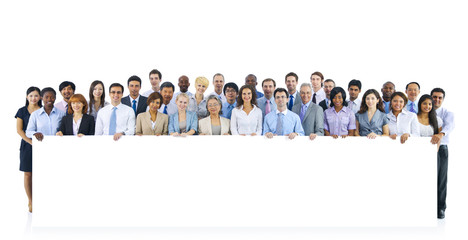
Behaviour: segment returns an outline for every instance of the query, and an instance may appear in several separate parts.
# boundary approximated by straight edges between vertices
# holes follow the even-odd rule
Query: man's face
[[[414,102],[417,98],[420,92],[418,85],[413,83],[408,86],[406,90],[406,93],[408,97],[408,99]]]
[[[123,90],[122,88],[118,86],[113,86],[115,87],[111,87],[109,94],[111,99],[112,104],[115,106],[119,104],[120,104],[122,96],[123,96]]]
[[[173,91],[171,87],[166,87],[162,89],[161,88],[160,92],[163,98],[163,102],[165,105],[169,104],[169,103],[171,100],[173,96]]]
[[[159,87],[161,80],[162,79],[160,79],[158,74],[150,74],[149,79],[151,84],[153,88]]]
[[[335,84],[333,82],[329,81],[330,82],[324,82],[324,90],[326,94],[326,96],[329,100],[331,91],[335,86]]]
[[[237,91],[233,88],[227,87],[225,93],[226,98],[228,102],[234,102],[236,100],[237,96]]]
[[[386,83],[381,90],[383,97],[383,98],[388,99],[390,99],[391,96],[395,91],[394,85],[390,83]]]
[[[219,75],[216,75],[213,80],[213,84],[215,89],[215,92],[221,92],[223,88],[224,84],[224,80],[223,76]]]
[[[267,99],[270,99],[272,96],[275,89],[273,82],[274,81],[266,81],[264,82],[263,83],[262,88],[265,96],[266,96]]]
[[[130,81],[128,84],[128,88],[130,92],[130,96],[133,98],[134,98],[138,97],[140,89],[141,89],[141,85],[139,81]]]
[[[359,94],[362,91],[356,86],[351,86],[348,88],[349,96],[350,94],[350,99],[354,100],[354,99],[358,98]]]
[[[69,85],[65,87],[61,90],[61,94],[63,98],[67,103],[68,101],[74,93],[74,91],[71,86],[72,85]]]
[[[442,104],[444,100],[444,94],[441,92],[434,92],[432,95],[432,97],[434,101],[434,107],[437,109],[442,106]]]
[[[190,85],[188,77],[184,76],[182,76],[179,78],[178,85],[180,89],[180,92],[184,92],[183,93],[187,92]]]
[[[275,103],[277,104],[277,108],[280,109],[285,109],[286,107],[287,99],[287,94],[281,91],[282,92],[277,92],[275,98]]]
[[[256,87],[257,83],[257,81],[255,77],[253,76],[249,76],[247,77],[246,78],[245,83],[246,85],[250,85],[254,87]]]
[[[312,91],[310,87],[304,86],[302,88],[301,86],[300,92],[300,96],[303,104],[307,104],[311,99],[312,95]]]
[[[285,83],[287,88],[288,92],[293,93],[296,91],[297,83],[297,79],[293,76],[288,76],[286,79]]]
[[[320,76],[316,75],[312,75],[311,78],[311,83],[313,88],[316,89],[321,88],[322,80]]]

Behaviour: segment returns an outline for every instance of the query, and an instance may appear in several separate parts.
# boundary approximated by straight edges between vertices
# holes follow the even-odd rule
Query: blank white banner
[[[313,141],[303,136],[290,141],[284,137],[275,138],[231,136],[194,136],[185,138],[166,136],[125,136],[115,143],[110,136],[70,137],[47,137],[41,142],[35,141],[33,146],[34,162],[34,226],[39,227],[365,227],[436,226],[437,166],[436,146],[429,143],[429,138],[410,138],[404,145],[387,137],[373,140],[359,137],[349,137],[345,139],[333,139],[329,137],[320,137]]]

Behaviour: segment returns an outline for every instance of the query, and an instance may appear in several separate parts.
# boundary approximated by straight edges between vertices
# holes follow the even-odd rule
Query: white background
[[[210,78],[217,72],[224,73],[227,82],[234,81],[240,86],[248,73],[255,73],[259,80],[272,76],[282,88],[285,74],[294,70],[299,76],[299,83],[307,82],[312,71],[320,71],[328,78],[334,79],[338,86],[346,86],[349,80],[355,78],[363,81],[363,90],[370,88],[380,89],[383,82],[390,80],[396,83],[397,90],[403,90],[407,82],[416,81],[421,83],[421,93],[429,93],[433,87],[443,87],[448,95],[444,105],[456,114],[457,125],[449,147],[449,184],[447,218],[438,229],[303,229],[299,230],[277,229],[241,230],[235,229],[187,230],[180,237],[180,231],[161,230],[166,238],[238,238],[242,237],[295,238],[319,237],[324,238],[375,238],[380,235],[411,238],[453,238],[460,234],[465,234],[463,222],[467,215],[466,173],[467,167],[463,138],[467,134],[464,125],[466,114],[462,109],[466,101],[467,34],[466,30],[467,14],[463,1],[322,1],[170,1],[82,1],[78,2],[52,1],[1,1],[0,6],[0,73],[4,86],[4,109],[1,120],[4,127],[0,173],[0,233],[22,237],[27,223],[27,200],[23,188],[23,174],[17,170],[20,138],[16,133],[14,114],[24,103],[26,89],[32,85],[42,88],[50,86],[58,90],[58,85],[65,80],[76,82],[78,92],[87,95],[90,82],[97,79],[104,81],[107,87],[115,81],[125,85],[129,76],[136,74],[143,78],[143,91],[150,89],[146,75],[155,67],[163,73],[163,81],[176,82],[180,75],[187,74],[192,82],[190,91],[194,92],[193,81],[198,75]],[[135,230],[111,230],[100,232],[123,232],[123,238],[130,236]],[[86,150],[70,148],[70,153],[90,154]],[[158,234],[151,230],[141,230],[146,235]],[[65,229],[54,232],[66,235]],[[211,84],[206,93],[213,91]]]

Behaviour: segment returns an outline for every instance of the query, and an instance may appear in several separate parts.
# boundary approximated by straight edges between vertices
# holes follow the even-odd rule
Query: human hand
[[[56,134],[56,136],[63,136],[63,133],[60,131],[59,130]]]
[[[309,139],[312,140],[314,140],[317,136],[317,135],[313,133],[309,135]]]
[[[42,141],[44,137],[44,135],[42,133],[38,132],[39,133],[35,133],[34,135],[38,141]]]
[[[367,137],[367,138],[371,139],[375,139],[377,136],[378,135],[374,133],[372,132],[368,134]]]
[[[431,139],[431,143],[434,144],[439,144],[441,141],[444,135],[443,133],[438,133],[440,134],[434,134]]]
[[[270,132],[267,132],[265,135],[266,137],[271,139],[272,137],[273,139],[274,134]]]
[[[113,137],[114,141],[116,141],[120,139],[123,135],[123,133],[115,133]]]
[[[395,140],[397,136],[397,134],[393,134],[389,136],[391,139]]]
[[[298,134],[293,132],[294,133],[290,133],[288,136],[288,138],[292,140],[293,139],[297,136],[298,136]]]
[[[400,142],[403,144],[406,142],[409,137],[409,135],[410,134],[407,133],[403,134],[400,138]]]

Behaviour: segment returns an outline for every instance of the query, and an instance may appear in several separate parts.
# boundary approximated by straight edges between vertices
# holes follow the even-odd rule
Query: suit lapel
[[[310,102],[310,103],[307,109],[302,122],[304,123],[308,117],[311,113],[312,111],[312,107],[314,103]]]

